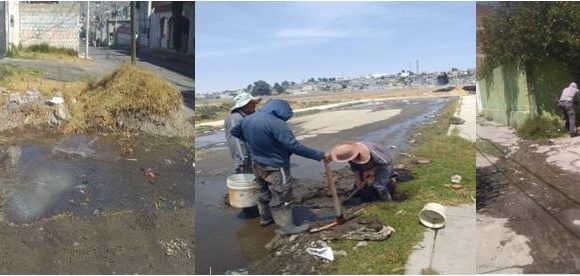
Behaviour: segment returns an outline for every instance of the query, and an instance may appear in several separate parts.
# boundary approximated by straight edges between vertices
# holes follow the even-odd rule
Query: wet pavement
[[[273,231],[277,226],[259,227],[258,218],[244,219],[239,210],[225,206],[223,198],[227,191],[225,178],[233,171],[228,151],[224,146],[223,132],[196,137],[197,159],[196,187],[196,251],[198,252],[196,260],[196,274],[216,274],[246,268],[248,264],[268,255],[264,246],[274,235]],[[401,109],[399,114],[375,122],[342,130],[336,133],[326,133],[300,141],[307,145],[327,152],[337,143],[344,140],[361,140],[379,143],[395,152],[406,149],[409,145],[409,135],[412,130],[423,123],[437,119],[436,115],[452,101],[448,98],[432,98],[430,99],[395,100],[373,103],[368,103],[335,109],[342,110],[370,109],[376,111],[391,109]],[[291,161],[292,176],[296,178],[298,187],[324,181],[322,163],[294,156]],[[304,207],[296,206],[295,211],[297,223],[307,219],[322,219],[332,215],[332,208],[312,210]],[[303,128],[299,125],[294,125],[295,135],[299,136],[312,130]],[[333,163],[333,168],[341,168],[345,166]],[[198,237],[212,237],[210,240]]]
[[[193,206],[194,192],[192,184],[194,176],[189,159],[191,154],[187,148],[177,146],[169,141],[162,142],[154,138],[138,137],[142,144],[134,147],[136,152],[133,156],[123,157],[114,137],[85,135],[57,136],[39,132],[39,133],[18,133],[18,141],[12,145],[2,147],[0,154],[0,165],[4,168],[0,173],[0,221],[16,223],[29,223],[58,214],[70,213],[75,216],[94,216],[122,210],[145,210],[174,209]],[[148,178],[143,172],[149,168],[156,174],[154,179]]]

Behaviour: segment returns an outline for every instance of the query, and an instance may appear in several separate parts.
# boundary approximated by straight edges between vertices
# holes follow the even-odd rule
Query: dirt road
[[[275,226],[259,227],[257,218],[243,219],[238,210],[226,206],[223,202],[223,197],[226,192],[225,178],[233,171],[228,152],[224,146],[222,136],[218,133],[207,139],[201,138],[202,144],[197,140],[196,160],[198,165],[196,176],[196,246],[198,254],[196,261],[196,273],[222,273],[252,267],[252,273],[268,273],[273,267],[255,267],[249,264],[259,261],[266,264],[269,253],[263,246],[273,238]],[[333,124],[311,125],[300,120],[294,126],[295,134],[304,138],[301,142],[312,147],[327,151],[335,144],[343,140],[361,140],[377,142],[389,148],[393,145],[393,151],[404,150],[408,145],[408,133],[426,120],[432,120],[435,115],[451,101],[446,98],[433,98],[431,99],[397,100],[340,108],[341,112],[337,113]],[[292,174],[297,180],[297,196],[313,188],[325,186],[322,163],[304,159],[299,157],[294,157],[291,164]],[[296,206],[297,223],[307,220],[318,220],[332,215],[333,211],[330,199],[327,198],[329,205],[314,207]],[[365,110],[372,110],[369,112],[382,112],[386,110],[401,110],[397,112],[385,112],[382,119],[342,128],[340,122],[347,126],[353,114],[359,114]],[[325,117],[323,113],[311,115],[313,120],[319,115]],[[345,167],[333,163],[335,169]],[[202,237],[213,237],[208,239]]]
[[[194,274],[194,192],[193,185],[194,173],[191,167],[193,153],[184,141],[140,135],[132,137],[95,135],[90,136],[80,135],[65,136],[43,131],[29,131],[2,132],[3,141],[0,148],[0,273],[13,274],[131,274],[135,273]]]
[[[488,241],[478,245],[478,273],[578,273],[580,269],[580,195],[578,189],[578,178],[580,174],[564,170],[546,162],[548,155],[534,151],[538,144],[513,138],[505,129],[496,130],[500,132],[494,141],[484,139],[478,127],[478,139],[477,204],[479,240]]]

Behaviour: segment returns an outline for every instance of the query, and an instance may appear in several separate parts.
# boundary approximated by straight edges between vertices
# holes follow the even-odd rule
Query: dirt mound
[[[169,136],[193,136],[193,127],[187,123],[182,113],[183,107],[182,98],[176,87],[147,70],[137,66],[125,65],[113,73],[103,78],[89,91],[79,96],[80,105],[72,107],[72,111],[77,120],[75,127],[83,127],[100,131],[123,129],[139,130],[154,134]]]

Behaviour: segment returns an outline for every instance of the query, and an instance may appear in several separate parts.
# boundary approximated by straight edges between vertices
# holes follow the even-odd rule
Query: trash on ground
[[[59,105],[63,103],[64,103],[64,99],[61,97],[54,97],[48,102],[54,105]]]
[[[451,178],[451,182],[455,184],[457,184],[461,183],[462,177],[459,175],[453,175]]]
[[[320,248],[306,248],[306,252],[311,255],[316,256],[332,261],[334,260],[334,254],[332,248],[328,247],[324,247]]]
[[[396,149],[397,147],[398,146],[392,145],[391,144],[390,149]]]
[[[187,245],[187,242],[184,241],[179,239],[172,239],[174,240],[166,241],[160,241],[160,246],[161,244],[162,248],[166,250],[166,255],[169,256],[175,256],[179,254],[180,252],[184,254],[189,258],[193,257]]]
[[[419,164],[423,165],[426,164],[430,164],[431,162],[430,160],[426,159],[420,159],[416,161],[418,165]]]
[[[249,273],[247,269],[243,268],[235,270],[229,270],[224,273],[226,275],[248,275]]]
[[[149,181],[153,183],[155,179],[156,175],[155,174],[151,168],[149,168],[142,170],[144,171],[144,175],[149,179]]]
[[[427,203],[424,207],[419,214],[419,219],[422,224],[427,227],[435,229],[441,228],[445,225],[446,213],[446,207],[438,203]]]

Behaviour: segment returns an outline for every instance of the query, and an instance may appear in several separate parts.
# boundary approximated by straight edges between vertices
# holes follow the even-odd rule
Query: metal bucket
[[[229,201],[230,205],[236,208],[244,208],[251,207],[257,205],[257,186],[255,180],[255,176],[252,174],[235,174],[227,177],[227,182]]]
[[[446,215],[446,209],[443,205],[436,203],[427,203],[424,207],[420,212],[419,217],[420,222],[427,227],[436,229],[441,228],[445,225]]]

